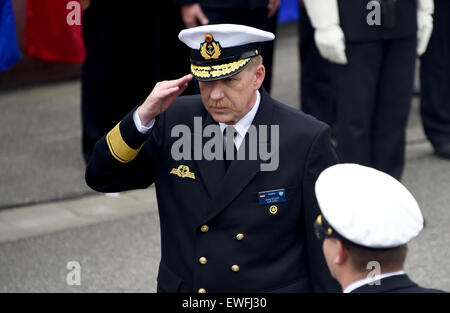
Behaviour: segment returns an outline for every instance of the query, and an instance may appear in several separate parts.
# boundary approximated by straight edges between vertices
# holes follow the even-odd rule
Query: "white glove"
[[[339,14],[337,0],[304,0],[304,4],[312,24],[315,29],[315,43],[322,57],[332,62],[340,64],[347,64],[347,58],[345,52],[345,36],[339,24],[340,24]]]
[[[318,49],[322,57],[332,62],[339,64],[348,64],[347,58],[345,52],[346,47],[344,34],[341,28],[337,25],[324,29],[317,29],[315,32],[315,41]]]
[[[433,29],[433,19],[432,15],[434,12],[434,4],[433,0],[418,0],[418,10],[417,14],[418,24],[418,31],[417,36],[418,40],[417,47],[417,53],[420,57],[426,51]]]

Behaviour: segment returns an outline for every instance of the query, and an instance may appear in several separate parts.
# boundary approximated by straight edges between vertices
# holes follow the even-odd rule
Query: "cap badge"
[[[206,60],[213,59],[217,59],[220,57],[221,53],[221,48],[219,42],[216,42],[211,34],[206,34],[205,37],[205,41],[201,44],[200,51],[201,56]]]

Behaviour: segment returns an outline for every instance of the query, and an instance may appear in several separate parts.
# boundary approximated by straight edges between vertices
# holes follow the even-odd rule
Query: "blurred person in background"
[[[435,0],[434,29],[426,52],[421,59],[421,113],[424,129],[427,136],[434,148],[436,154],[444,158],[450,159],[450,1],[446,0]]]
[[[335,116],[335,102],[336,96],[332,76],[332,63],[321,56],[315,44],[314,37],[314,30],[305,8],[303,0],[300,0],[299,39],[300,68],[301,72],[300,86],[301,94],[301,107],[302,111],[315,117],[333,127]]]
[[[433,27],[433,0],[379,0],[375,1],[363,0],[303,0],[315,31],[315,41],[321,56],[334,63],[333,72],[336,89],[336,105],[335,137],[337,141],[337,152],[341,161],[355,163],[373,167],[400,179],[404,168],[406,128],[412,99],[416,57],[425,52]]]
[[[130,4],[123,2],[119,5],[113,2],[95,0],[89,1],[83,0],[82,5],[84,9],[83,16],[83,33],[86,49],[86,57],[82,70],[82,145],[84,158],[87,164],[96,142],[121,120],[121,118],[135,106],[149,93],[156,82],[177,77],[189,70],[189,62],[177,56],[186,53],[187,49],[176,38],[177,34],[183,27],[180,8],[170,1],[138,1]]]

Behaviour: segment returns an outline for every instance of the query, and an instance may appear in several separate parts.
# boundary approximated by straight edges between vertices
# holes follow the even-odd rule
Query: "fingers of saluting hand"
[[[178,86],[173,86],[175,87],[164,88],[166,89],[161,89],[159,93],[158,92],[158,97],[161,98],[165,98],[174,94],[180,90],[180,87]]]
[[[192,80],[193,76],[192,74],[188,74],[176,80],[165,81],[163,82],[167,88],[178,86],[180,87]]]
[[[165,81],[158,83],[157,86],[158,91],[157,94],[158,98],[164,98],[170,96],[176,96],[180,95],[187,87],[190,80],[191,81],[193,77],[191,73],[180,78],[175,80]]]
[[[150,94],[141,106],[139,110],[139,116],[141,120],[144,124],[160,114],[167,110],[168,108],[183,91],[187,88],[189,82],[193,77],[191,73],[180,78],[175,80],[158,82]]]

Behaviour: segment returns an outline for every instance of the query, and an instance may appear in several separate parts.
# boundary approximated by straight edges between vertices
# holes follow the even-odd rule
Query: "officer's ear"
[[[341,240],[337,239],[335,240],[336,248],[336,253],[334,257],[333,262],[337,265],[342,265],[346,263],[349,259],[349,254],[348,250],[342,242]]]
[[[258,90],[261,86],[264,80],[265,76],[265,69],[264,65],[260,64],[254,67],[254,75],[253,88],[254,90]]]

